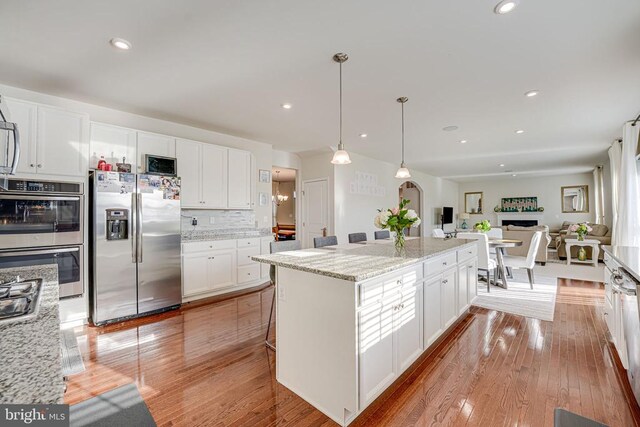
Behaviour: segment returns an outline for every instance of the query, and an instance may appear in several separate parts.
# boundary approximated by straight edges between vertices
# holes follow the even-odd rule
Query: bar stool
[[[349,244],[350,243],[366,242],[367,241],[367,237],[366,233],[362,232],[358,232],[360,233],[352,233],[348,235]]]
[[[374,236],[375,240],[386,239],[390,239],[390,234],[389,230],[379,230],[381,231],[376,231],[374,232]]]
[[[335,236],[325,236],[321,237],[315,237],[313,241],[314,241],[314,248],[320,248],[326,246],[331,246],[336,245],[338,244],[337,237]]]

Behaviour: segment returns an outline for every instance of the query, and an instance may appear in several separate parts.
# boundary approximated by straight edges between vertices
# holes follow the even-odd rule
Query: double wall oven
[[[83,276],[83,258],[84,254],[83,237],[84,196],[82,183],[8,179],[8,190],[0,192],[0,268],[5,268],[45,264],[57,264],[61,298],[82,295],[84,291]]]

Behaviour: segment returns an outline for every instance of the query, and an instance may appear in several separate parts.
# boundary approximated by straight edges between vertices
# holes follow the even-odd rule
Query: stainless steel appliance
[[[96,171],[90,174],[91,258],[90,285],[91,318],[96,325],[177,307],[181,302],[181,270],[180,249],[181,241],[180,218],[180,184],[178,178],[152,175]]]
[[[0,162],[0,189],[7,189],[7,180],[6,175],[15,175],[20,156],[20,137],[17,124],[8,121],[2,110],[2,99],[0,96],[0,155],[4,156],[0,158],[4,160]]]
[[[42,279],[31,279],[26,281],[18,280],[6,283],[0,283],[0,323],[6,323],[15,320],[21,320],[23,321],[35,316],[40,302]]]
[[[82,183],[8,179],[8,190],[0,192],[0,248],[26,248],[45,247],[63,245],[79,245],[83,243],[83,216],[84,204]]]
[[[627,350],[627,356],[628,366],[627,373],[629,381],[637,401],[640,405],[640,313],[638,299],[637,295],[639,282],[621,267],[612,279],[612,286],[615,292],[620,293],[622,308],[622,321]]]
[[[147,174],[159,175],[166,176],[177,176],[177,159],[173,158],[160,156],[147,154],[145,157],[145,170]]]
[[[0,251],[0,268],[9,268],[41,265],[46,264],[56,264],[58,268],[59,294],[60,298],[80,296],[84,293],[84,249],[83,245],[76,245],[72,246],[65,246],[46,248]]]

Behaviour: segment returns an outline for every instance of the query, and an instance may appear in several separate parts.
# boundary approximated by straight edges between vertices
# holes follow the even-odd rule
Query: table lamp
[[[459,219],[463,220],[462,221],[461,228],[463,229],[467,229],[468,227],[466,220],[470,218],[470,215],[467,213],[459,213]]]

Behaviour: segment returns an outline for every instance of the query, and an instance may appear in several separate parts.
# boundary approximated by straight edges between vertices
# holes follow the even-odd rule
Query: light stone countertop
[[[603,250],[622,265],[622,267],[638,281],[640,282],[640,247],[622,246],[612,246],[604,245]]]
[[[62,403],[64,388],[61,363],[58,272],[57,265],[44,265],[40,266],[0,269],[0,282],[12,281],[18,275],[25,280],[37,278],[43,278],[39,307],[35,317],[27,320],[16,319],[8,323],[0,322],[0,404],[30,404],[34,403],[45,404]]]
[[[387,244],[371,243],[359,245],[353,244],[348,247],[325,248],[283,252],[267,255],[253,256],[252,260],[273,265],[312,273],[349,281],[356,282],[364,280],[417,263],[425,259],[440,255],[449,251],[477,244],[476,240],[456,239],[446,239],[425,237],[406,241],[404,251],[398,253],[392,241]]]
[[[259,229],[235,229],[213,230],[207,230],[185,231],[182,232],[182,243],[185,243],[197,241],[205,241],[228,240],[247,238],[265,237],[273,234],[270,228],[261,228]]]

